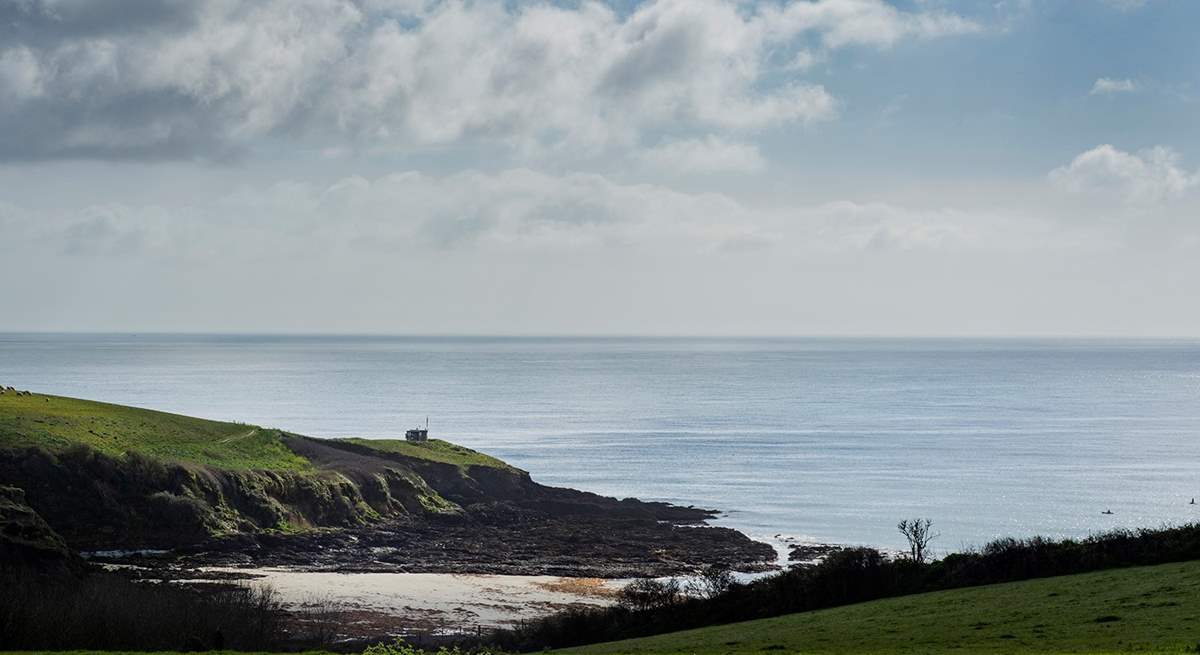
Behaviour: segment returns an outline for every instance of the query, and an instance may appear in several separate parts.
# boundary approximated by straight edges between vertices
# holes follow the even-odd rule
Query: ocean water
[[[905,517],[930,517],[941,535],[935,545],[951,550],[1007,535],[1080,535],[1115,527],[1154,526],[1200,520],[1200,506],[1187,503],[1200,495],[1200,341],[467,338],[0,334],[0,383],[34,390],[278,427],[314,436],[395,437],[429,417],[432,434],[493,454],[531,472],[535,480],[608,494],[707,506],[725,512],[718,522],[766,539],[778,535],[830,542],[900,547],[895,521]]]

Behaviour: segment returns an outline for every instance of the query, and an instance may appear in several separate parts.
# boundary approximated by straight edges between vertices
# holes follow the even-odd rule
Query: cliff
[[[175,549],[203,563],[280,563],[395,570],[480,570],[492,572],[569,572],[582,567],[593,574],[626,574],[644,569],[656,572],[715,562],[744,567],[771,558],[770,548],[724,528],[679,528],[676,524],[698,524],[713,516],[713,511],[626,499],[622,500],[537,484],[527,473],[489,456],[441,440],[413,444],[400,440],[325,440],[244,424],[218,422],[104,403],[7,390],[0,397],[0,483],[20,491],[25,505],[70,548],[82,551],[145,548]]]

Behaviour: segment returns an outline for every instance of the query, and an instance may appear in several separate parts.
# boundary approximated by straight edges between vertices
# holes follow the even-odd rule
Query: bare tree
[[[674,578],[663,580],[647,578],[632,581],[620,590],[617,596],[618,604],[636,611],[642,611],[669,606],[679,601],[683,590],[678,580]]]
[[[941,535],[932,533],[932,519],[908,519],[902,520],[897,524],[897,528],[906,539],[909,547],[909,557],[918,564],[922,564],[927,560],[929,543]]]
[[[736,584],[736,578],[730,569],[717,564],[713,564],[698,572],[694,579],[685,586],[688,594],[698,597],[708,599],[714,598],[722,594]]]

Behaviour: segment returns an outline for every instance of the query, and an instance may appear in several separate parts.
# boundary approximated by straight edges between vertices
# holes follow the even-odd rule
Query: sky
[[[0,0],[0,331],[71,331],[590,335],[1200,336],[1200,44],[1200,3],[1189,0],[684,0],[527,2],[408,0]]]

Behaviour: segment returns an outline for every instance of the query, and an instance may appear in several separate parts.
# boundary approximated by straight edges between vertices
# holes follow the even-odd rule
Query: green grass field
[[[1200,641],[1200,561],[1108,571],[909,596],[832,609],[558,651],[582,654],[634,653],[677,654],[757,653],[1027,653],[1194,652]]]
[[[0,396],[0,447],[42,446],[52,451],[62,450],[76,444],[84,444],[110,455],[136,452],[164,459],[198,463],[229,469],[303,470],[311,467],[309,462],[291,451],[282,443],[279,432],[243,424],[213,421],[138,408],[41,394],[21,395],[6,393]]]
[[[512,469],[509,465],[498,459],[452,443],[436,439],[431,439],[425,442],[409,442],[405,440],[387,439],[371,439],[351,438],[344,441],[386,452],[460,466],[476,465],[497,468]]]
[[[52,451],[60,451],[77,444],[84,444],[109,455],[119,456],[127,452],[135,452],[167,460],[197,463],[232,470],[309,470],[313,465],[285,445],[278,430],[237,423],[214,421],[145,409],[42,394],[20,395],[9,392],[0,395],[0,448],[40,446]],[[460,466],[477,465],[508,469],[508,465],[497,459],[455,444],[435,439],[424,443],[412,443],[402,440],[348,439],[354,443],[387,452]]]

